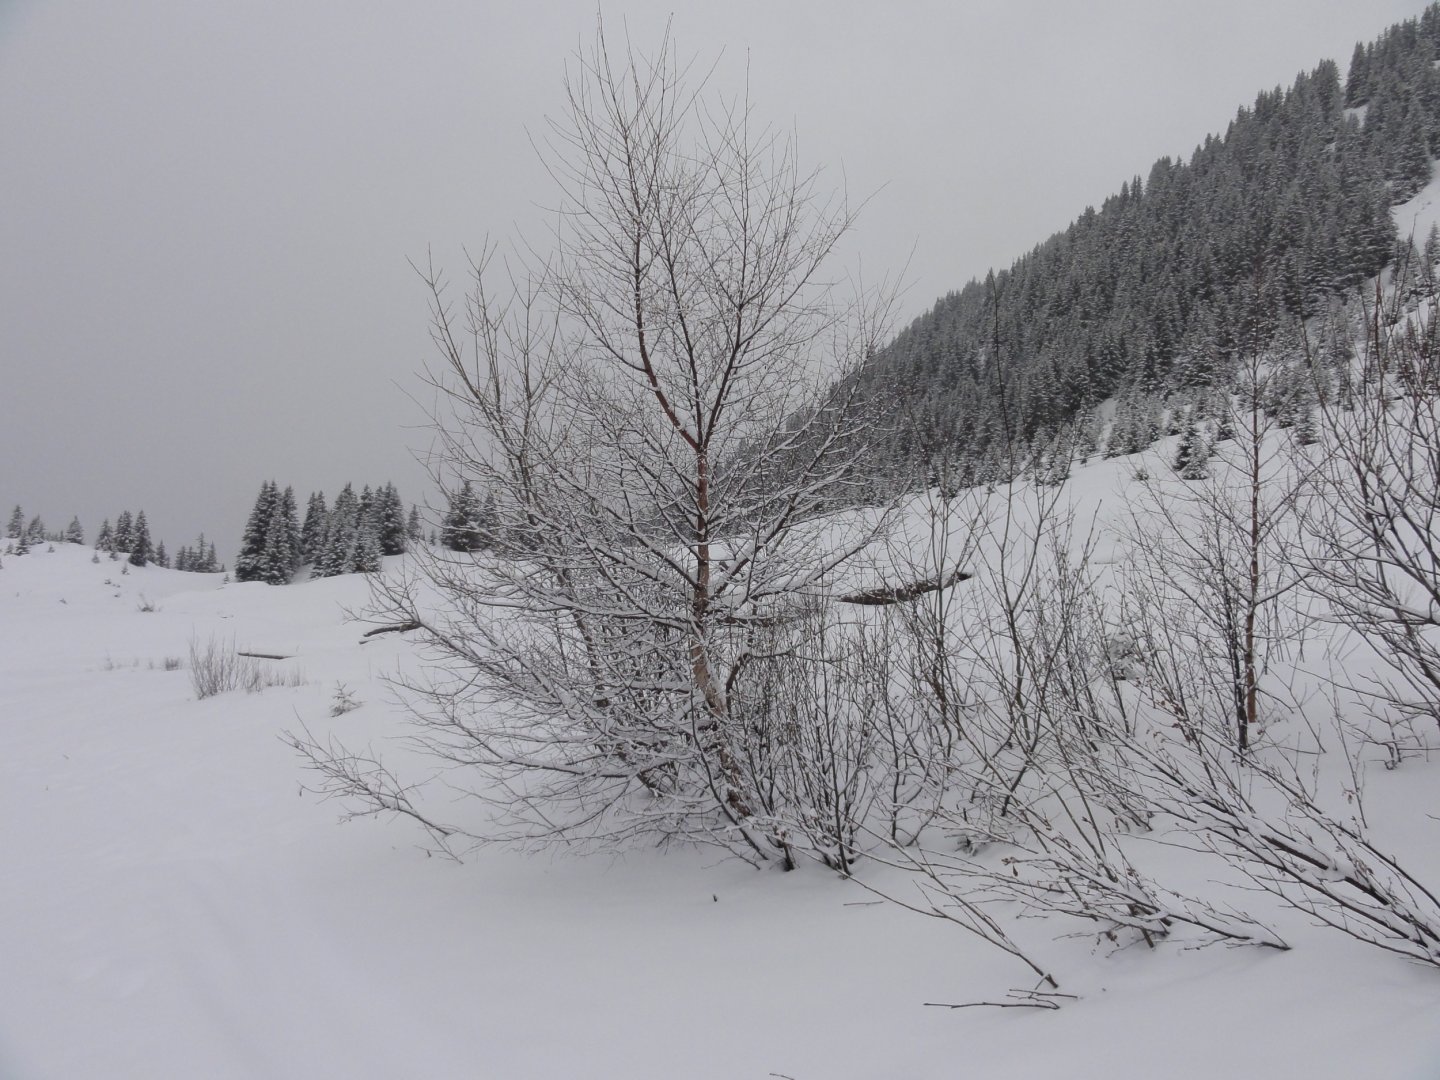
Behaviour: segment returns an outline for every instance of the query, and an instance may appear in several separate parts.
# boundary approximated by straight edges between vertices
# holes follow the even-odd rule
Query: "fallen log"
[[[957,569],[942,580],[925,580],[901,586],[882,586],[837,597],[837,602],[868,606],[880,606],[913,601],[926,594],[944,589],[974,576]]]
[[[380,634],[404,632],[421,628],[421,623],[417,621],[410,621],[401,623],[381,626],[364,632],[362,638],[369,638]]]
[[[237,651],[236,655],[242,657],[275,660],[285,660],[293,658],[292,655],[263,653],[261,652],[241,651]]]

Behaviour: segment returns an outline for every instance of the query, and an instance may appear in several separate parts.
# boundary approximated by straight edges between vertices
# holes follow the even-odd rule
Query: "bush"
[[[304,679],[299,671],[277,672],[269,670],[255,657],[243,655],[236,650],[233,640],[222,640],[212,636],[202,645],[197,638],[192,638],[189,645],[189,666],[192,684],[199,700],[235,689],[243,689],[248,693],[258,692],[267,687],[301,685]]]

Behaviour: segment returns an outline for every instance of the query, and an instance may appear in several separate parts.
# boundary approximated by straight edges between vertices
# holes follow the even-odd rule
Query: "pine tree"
[[[1227,394],[1222,398],[1217,414],[1214,441],[1217,443],[1234,440],[1236,435],[1232,411],[1232,404]]]
[[[145,513],[142,509],[134,520],[132,542],[129,563],[138,567],[143,566],[153,560],[154,552]]]
[[[317,562],[316,576],[325,577],[349,573],[352,567],[360,515],[359,501],[350,483],[346,483],[332,505],[327,525],[325,548]]]
[[[66,542],[79,545],[84,543],[84,535],[83,528],[77,516],[74,516],[67,527],[64,538]]]
[[[154,555],[154,563],[159,567],[168,569],[170,566],[170,561],[163,540],[156,545]]]
[[[449,506],[443,522],[441,542],[446,548],[459,552],[472,552],[480,547],[480,530],[481,504],[468,478],[459,491],[449,496]]]
[[[323,491],[310,494],[307,504],[307,508],[301,533],[300,547],[302,563],[312,565],[318,562],[324,546],[326,523],[328,512]]]
[[[286,584],[290,579],[291,548],[284,513],[276,511],[270,518],[265,545],[259,558],[255,575],[251,580],[259,580],[272,585]]]
[[[112,549],[121,552],[128,552],[132,550],[133,538],[134,520],[131,513],[127,510],[122,512],[117,519],[112,539]]]
[[[235,566],[235,581],[264,580],[263,558],[272,518],[275,514],[279,497],[276,482],[269,481],[263,483],[245,528]]]
[[[382,550],[380,538],[375,522],[371,519],[363,519],[357,533],[351,563],[351,572],[374,573],[382,570]]]
[[[1319,440],[1319,436],[1315,408],[1308,402],[1301,407],[1294,426],[1295,437],[1297,444],[1303,447],[1316,444]]]
[[[25,529],[25,534],[31,546],[44,542],[46,538],[45,527],[40,515],[33,516]]]
[[[25,520],[21,506],[16,504],[10,517],[6,535],[10,539],[18,539],[23,535]]]
[[[1206,478],[1209,449],[1203,432],[1197,422],[1192,419],[1185,425],[1178,445],[1173,467],[1181,478],[1187,480],[1197,480]]]
[[[377,515],[378,537],[382,553],[387,556],[402,555],[407,549],[407,527],[403,503],[393,483],[388,482],[377,494]]]
[[[114,540],[112,528],[109,519],[107,518],[102,521],[102,525],[96,539],[96,549],[108,551],[113,549],[114,545]]]
[[[424,536],[423,527],[418,507],[412,503],[406,523],[406,535],[410,545],[417,545],[423,542]]]
[[[280,499],[277,514],[280,521],[279,527],[282,533],[283,548],[281,552],[282,560],[275,570],[281,580],[276,583],[287,583],[292,577],[302,563],[301,538],[297,503],[292,486],[287,486]]]

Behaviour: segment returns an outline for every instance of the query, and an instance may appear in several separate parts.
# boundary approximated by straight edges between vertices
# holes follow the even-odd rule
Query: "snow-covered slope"
[[[1078,1000],[1059,1012],[925,1007],[992,999],[1017,978],[1007,959],[948,924],[910,914],[819,868],[763,873],[708,852],[634,850],[622,859],[538,857],[487,849],[461,865],[427,856],[409,824],[368,819],[337,827],[338,807],[303,794],[301,764],[278,736],[302,723],[361,747],[404,735],[401,710],[389,700],[382,676],[415,661],[402,634],[369,638],[344,613],[367,603],[366,582],[356,576],[278,588],[91,560],[91,549],[66,546],[3,560],[0,594],[0,1077],[384,1077],[851,1078],[1032,1077],[1440,1077],[1440,978],[1291,916],[1284,929],[1294,951],[1115,949],[1087,937],[1051,944],[1051,929],[1035,921],[1016,928],[1061,958]],[[281,685],[197,700],[184,664],[190,643],[214,640],[293,659],[262,662]],[[1135,465],[1119,459],[1077,469],[1071,489],[1082,519],[1115,494]],[[1438,808],[1433,767],[1387,775],[1388,804],[1408,807],[1419,823]],[[338,683],[363,704],[331,718]],[[1440,878],[1440,851],[1425,869]]]

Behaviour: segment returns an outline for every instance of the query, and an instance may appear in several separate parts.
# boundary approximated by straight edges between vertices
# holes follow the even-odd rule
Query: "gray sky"
[[[91,538],[102,517],[141,507],[172,550],[203,528],[230,558],[260,481],[273,476],[299,492],[394,479],[408,501],[423,499],[427,485],[410,452],[428,445],[413,372],[429,357],[424,293],[405,261],[433,251],[455,271],[486,235],[544,238],[535,206],[550,190],[527,137],[560,109],[563,62],[595,25],[593,0],[364,3],[345,0],[0,0],[0,503],[43,514],[53,529],[78,512]],[[758,115],[796,130],[802,157],[858,196],[877,191],[844,255],[870,278],[908,265],[903,321],[994,265],[1005,265],[1165,154],[1187,156],[1208,132],[1222,132],[1238,106],[1329,56],[1346,69],[1353,44],[1424,8],[1423,0],[1047,0],[837,3],[734,0],[688,6],[623,0],[603,4],[608,26],[652,43],[671,10],[678,49],[710,57],[723,48],[716,86],[734,91],[748,70]]]

